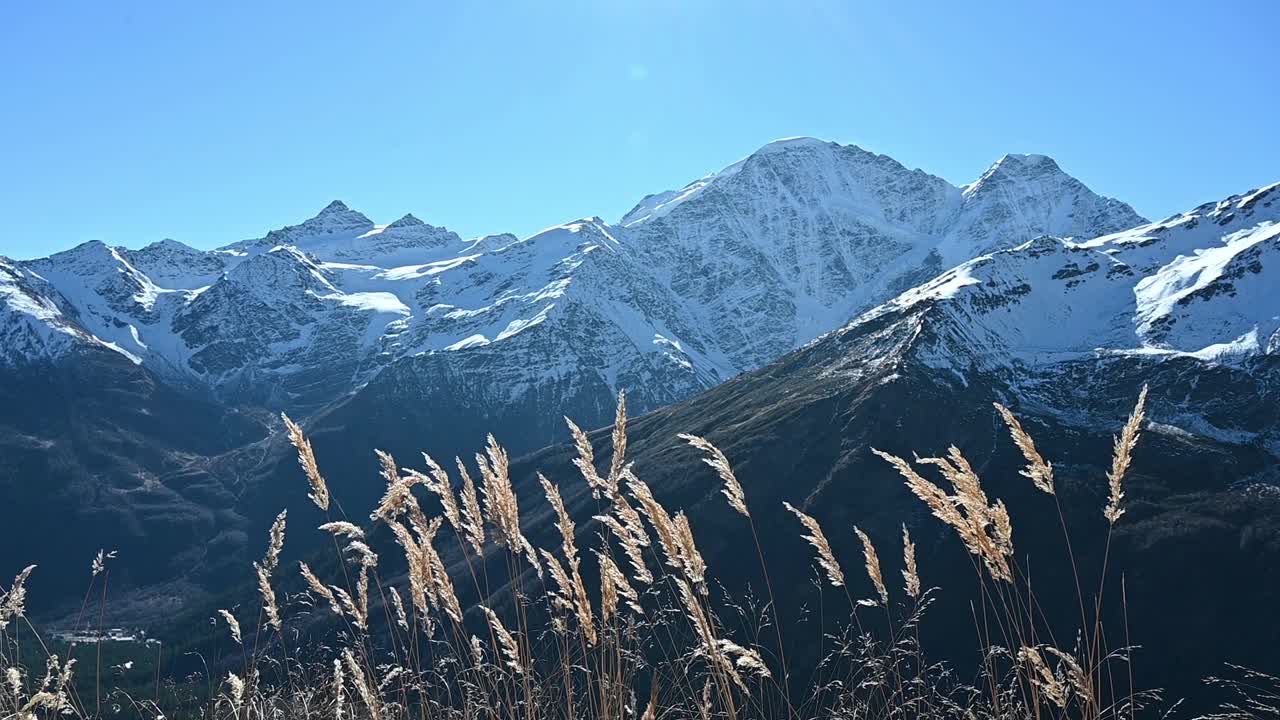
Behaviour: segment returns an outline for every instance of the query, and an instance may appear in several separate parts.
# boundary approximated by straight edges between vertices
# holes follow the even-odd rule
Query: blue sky
[[[805,134],[862,146],[960,183],[971,181],[1004,152],[1045,152],[1096,190],[1126,200],[1152,218],[1280,179],[1280,82],[1275,73],[1274,29],[1280,26],[1280,3],[1088,2],[1061,3],[637,1],[561,2],[168,2],[59,0],[3,3],[0,20],[0,254],[29,258],[94,238],[134,247],[168,236],[205,248],[306,219],[336,197],[383,223],[409,212],[468,236],[507,231],[522,235],[587,214],[615,220],[645,194],[676,186],[729,164],[774,138]]]

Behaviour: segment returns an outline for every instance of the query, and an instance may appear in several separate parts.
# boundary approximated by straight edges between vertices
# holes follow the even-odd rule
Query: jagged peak
[[[249,246],[272,246],[284,244],[293,244],[307,237],[368,230],[376,227],[372,220],[360,212],[351,209],[340,200],[334,200],[327,205],[316,215],[299,224],[270,231],[265,238],[232,244],[226,248]]]
[[[306,253],[293,246],[282,246],[272,247],[268,252],[251,258],[250,261],[265,262],[271,262],[282,261],[294,263],[298,263],[312,267],[317,267],[311,259]]]
[[[383,252],[395,249],[426,248],[441,247],[462,242],[461,238],[454,232],[442,226],[434,226],[423,221],[410,213],[387,225],[376,228],[358,237],[359,247],[368,248],[370,252]]]
[[[569,248],[579,247],[584,243],[617,245],[618,241],[611,233],[608,224],[597,216],[581,218],[570,222],[546,228],[530,236],[506,245],[500,248],[504,251],[521,249],[554,247]]]
[[[691,182],[679,189],[648,194],[619,220],[619,224],[626,227],[662,217],[680,204],[694,197],[717,181],[731,177],[739,172],[744,165],[753,160],[765,161],[772,156],[784,156],[791,152],[808,148],[838,149],[842,147],[835,143],[808,136],[796,136],[775,140],[763,146],[744,158],[722,169]],[[856,146],[846,146],[858,150]]]
[[[1134,227],[1149,222],[1129,205],[1119,200],[1098,194],[1077,178],[1064,171],[1052,157],[1040,154],[1006,154],[989,167],[975,182],[961,188],[966,208],[1002,208],[1020,206],[1015,215],[1030,212],[1048,213],[1049,225],[1041,229],[1053,234],[1085,239]],[[980,252],[987,248],[968,248]]]
[[[1028,154],[1016,154],[1015,151],[1008,154],[1002,155],[973,182],[965,186],[965,193],[971,193],[977,191],[989,182],[1004,178],[1018,178],[1028,176],[1028,174],[1060,174],[1066,176],[1059,164],[1048,155]]]
[[[591,216],[589,217],[583,217],[557,227],[565,229],[575,233],[583,232],[608,234],[608,224],[600,216]]]
[[[972,195],[986,188],[1007,181],[1023,181],[1053,177],[1060,178],[1073,183],[1080,183],[1077,179],[1067,174],[1050,156],[1039,154],[1010,154],[1004,155],[994,163],[974,182],[964,187],[965,195]]]
[[[992,169],[999,168],[1004,168],[1012,170],[1034,168],[1062,171],[1060,167],[1052,157],[1042,154],[1031,153],[1029,154],[1007,153],[993,164]]]
[[[184,253],[198,253],[200,251],[179,241],[169,238],[163,239],[150,243],[141,248],[139,252],[172,251],[176,251]]]
[[[91,239],[78,244],[67,250],[54,254],[54,256],[61,255],[77,254],[98,253],[111,250],[110,248],[104,241],[97,239]]]
[[[325,274],[322,268],[303,252],[292,246],[277,246],[267,252],[252,256],[235,266],[218,281],[236,285],[279,290],[317,288],[327,291],[335,291],[334,287]]]
[[[1280,181],[1218,200],[1207,202],[1185,212],[1175,213],[1164,219],[1089,240],[1085,245],[1102,246],[1114,243],[1143,244],[1167,231],[1177,228],[1191,229],[1204,220],[1210,220],[1220,227],[1244,227],[1263,222],[1280,222],[1280,190]]]
[[[343,201],[335,200],[326,205],[317,215],[302,223],[301,227],[312,229],[319,229],[332,231],[367,226],[373,226],[373,221],[358,211],[352,210]]]
[[[66,262],[91,261],[109,262],[117,257],[114,249],[101,240],[93,239],[81,243],[69,249],[52,254],[47,257],[30,261],[36,264],[58,264]]]
[[[350,212],[350,209],[343,201],[335,199],[327,205],[318,213],[317,217],[323,217],[329,215],[341,213]]]
[[[808,136],[794,136],[779,139],[769,142],[756,151],[753,155],[766,154],[804,148],[821,148],[840,147],[837,143]]]
[[[1031,239],[1017,246],[996,252],[1011,255],[1025,254],[1035,257],[1042,255],[1072,250],[1079,245],[1053,235],[1045,234]]]
[[[903,165],[891,156],[870,151],[856,144],[844,144],[807,136],[797,136],[773,141],[763,146],[746,158],[709,177],[728,177],[734,175],[739,168],[750,161],[768,161],[773,158],[824,156],[830,157],[831,161],[838,163],[852,162],[886,166],[904,173],[919,173],[927,175],[924,171],[917,169],[913,170]]]
[[[520,238],[511,233],[497,233],[474,238],[470,238],[466,240],[467,245],[466,252],[492,252],[519,242]]]
[[[410,227],[426,226],[427,224],[409,212],[402,217],[388,225],[386,229],[392,229]]]

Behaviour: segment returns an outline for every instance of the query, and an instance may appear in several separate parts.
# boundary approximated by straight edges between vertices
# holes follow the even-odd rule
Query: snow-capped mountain
[[[645,256],[647,266],[659,268],[687,314],[696,315],[728,360],[722,378],[761,365],[846,322],[848,318],[963,261],[996,248],[1010,247],[1044,234],[1085,239],[1145,222],[1127,204],[1095,195],[1046,157],[1006,155],[977,181],[962,188],[918,170],[909,170],[889,157],[806,137],[773,142],[749,157],[678,192],[648,198],[621,220],[628,243]]]
[[[1241,477],[1261,473],[1280,448],[1277,256],[1280,187],[1262,188],[1151,224],[1117,201],[1099,197],[1043,156],[1005,156],[974,182],[962,187],[861,149],[806,138],[773,142],[738,163],[685,187],[646,198],[616,224],[589,216],[527,236],[493,235],[468,240],[409,215],[384,226],[336,201],[305,222],[206,252],[167,239],[134,251],[92,242],[35,261],[0,260],[0,372],[9,381],[0,419],[0,481],[11,523],[56,512],[92,527],[77,552],[126,536],[146,583],[183,574],[193,588],[214,586],[239,569],[280,507],[306,505],[294,452],[276,429],[274,409],[303,416],[335,495],[345,507],[365,507],[377,498],[375,446],[409,462],[422,450],[441,458],[474,450],[491,430],[514,455],[566,439],[562,415],[596,428],[612,419],[615,392],[625,387],[632,415],[663,407],[634,424],[636,443],[655,439],[652,485],[667,498],[696,494],[688,466],[659,470],[675,431],[714,433],[718,423],[733,423],[743,477],[768,500],[848,501],[831,488],[867,470],[853,445],[971,439],[991,448],[990,400],[1015,398],[1063,433],[1109,434],[1143,381],[1152,383],[1153,416],[1181,451],[1212,442],[1215,462],[1238,463]],[[163,537],[176,561],[160,567],[141,549]],[[807,486],[794,484],[793,462],[818,480]],[[32,558],[0,555],[0,566]]]
[[[1238,364],[1256,357],[1280,352],[1280,183],[1128,230],[1083,241],[1074,241],[1044,236],[1016,247],[973,258],[856,319],[844,332],[889,314],[908,314],[927,306],[934,342],[925,357],[934,366],[956,368],[973,365],[988,369],[1039,367],[1096,355],[1144,355],[1155,359],[1182,356],[1222,364]]]
[[[40,277],[10,261],[0,258],[0,363],[11,366],[50,359],[64,354],[80,344],[98,343],[97,339],[80,328],[52,298],[57,297],[56,292]]]
[[[468,241],[409,215],[383,226],[336,200],[305,222],[205,253],[168,239],[134,251],[91,242],[40,260],[9,264],[43,287],[37,305],[68,310],[62,322],[85,338],[106,344],[175,382],[226,398],[276,407],[314,407],[350,394],[397,360],[473,388],[475,403],[519,402],[532,394],[551,412],[566,396],[601,404],[620,387],[636,388],[639,409],[659,407],[770,361],[846,321],[853,315],[972,256],[1048,233],[1085,239],[1143,222],[1127,205],[1095,195],[1043,156],[1005,156],[973,184],[961,187],[862,149],[800,137],[771,143],[738,163],[682,189],[648,197],[614,226],[594,217],[555,226],[522,240],[503,234]],[[7,352],[9,364],[34,353]]]
[[[963,546],[904,485],[896,470],[871,453],[874,447],[908,458],[944,456],[952,445],[962,451],[991,497],[1008,505],[1019,563],[1046,603],[1045,620],[1060,637],[1079,626],[1072,571],[1098,579],[1107,556],[1114,588],[1124,582],[1124,603],[1111,606],[1117,622],[1145,641],[1133,664],[1146,686],[1188,688],[1234,659],[1275,670],[1275,640],[1238,612],[1239,607],[1271,606],[1280,595],[1280,575],[1258,571],[1280,561],[1280,183],[1092,240],[1040,237],[981,255],[862,313],[845,326],[717,387],[629,422],[627,459],[667,508],[687,514],[716,582],[742,592],[761,581],[755,558],[741,552],[756,531],[778,596],[778,617],[792,617],[823,602],[797,525],[782,504],[789,501],[819,519],[840,562],[860,563],[864,546],[849,529],[856,525],[880,547],[887,577],[897,575],[895,544],[909,527],[922,577],[940,589],[925,628],[967,627],[978,593]],[[597,505],[586,483],[574,480],[576,449],[566,442],[529,455],[511,465],[523,506],[539,508],[539,473],[557,479],[584,541],[601,530],[591,519]],[[1123,484],[1125,516],[1111,528],[1104,517],[1113,440],[1144,385],[1150,387],[1141,439]],[[1055,498],[1048,498],[1024,476],[1025,461],[991,402],[1012,407],[1055,472]],[[724,500],[721,483],[678,434],[708,436],[731,461],[754,520],[748,525]],[[525,523],[533,544],[557,542],[553,522],[542,515]],[[591,435],[598,464],[611,463],[611,433],[607,427]],[[872,593],[870,581],[851,578],[850,593]],[[1062,529],[1069,528],[1074,557],[1066,564]],[[971,651],[971,636],[960,634],[956,655]],[[1212,623],[1187,623],[1187,617],[1214,618]]]

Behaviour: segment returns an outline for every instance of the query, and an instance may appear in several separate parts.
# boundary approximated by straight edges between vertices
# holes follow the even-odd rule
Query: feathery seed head
[[[877,553],[869,537],[858,527],[854,525],[854,532],[862,542],[866,571],[879,596],[881,605],[888,605],[888,594],[883,579]]]
[[[334,697],[334,714],[335,720],[343,720],[345,708],[345,682],[342,663],[340,659],[334,657],[333,664],[333,669],[332,690]]]
[[[395,612],[397,624],[403,631],[409,631],[408,617],[400,595],[396,587],[390,586],[388,589],[392,602],[393,608]]]
[[[277,516],[270,529],[270,537],[267,551],[261,563],[254,563],[259,589],[263,599],[263,609],[267,617],[267,625],[279,631],[282,627],[280,614],[276,596],[271,584],[271,575],[277,567],[284,542],[286,518],[287,511],[283,511]]]
[[[361,699],[369,710],[371,717],[376,719],[381,717],[381,707],[376,693],[357,659],[349,648],[344,648],[342,658],[351,681]]]
[[[278,514],[269,531],[269,544],[262,564],[266,569],[268,574],[273,573],[278,565],[279,557],[284,545],[287,510],[283,510]]]
[[[1012,582],[1012,567],[1009,561],[1013,553],[1011,522],[1006,508],[1000,500],[991,506],[975,472],[957,448],[951,446],[945,458],[916,458],[916,462],[937,467],[956,489],[956,495],[950,495],[940,487],[922,477],[903,459],[876,449],[871,450],[898,470],[905,480],[907,487],[931,509],[933,515],[955,530],[970,553],[982,560],[992,577],[1007,582]]]
[[[726,498],[730,507],[745,517],[750,517],[745,501],[745,493],[735,474],[726,456],[713,444],[705,438],[689,434],[680,434],[679,437],[704,453],[703,462],[711,467],[716,471],[723,483],[722,492]]]
[[[578,562],[578,553],[575,541],[576,526],[568,512],[558,488],[539,471],[537,477],[544,491],[545,496],[555,512],[557,517],[556,526],[560,531],[562,539],[562,547],[566,557],[571,566],[576,566]]]
[[[1019,473],[1032,480],[1035,487],[1048,494],[1053,495],[1055,491],[1052,465],[1043,458],[1037,450],[1031,437],[1024,429],[1016,417],[1005,407],[999,403],[993,403],[1009,429],[1012,439],[1022,453],[1027,462],[1026,468]]]
[[[281,630],[281,619],[275,593],[271,585],[271,573],[261,564],[255,562],[254,565],[259,589],[263,599],[263,609],[267,618],[267,625],[277,630]]]
[[[422,554],[430,571],[429,577],[432,585],[432,594],[446,614],[456,623],[461,624],[463,615],[459,600],[447,570],[434,546],[434,531],[431,536],[426,538],[421,546]]]
[[[553,607],[568,612],[575,612],[573,597],[572,583],[565,568],[553,554],[546,550],[540,550],[549,573],[556,584],[556,588],[550,589],[549,594]]]
[[[217,611],[227,624],[233,641],[242,645],[242,637],[240,625],[234,615],[227,610],[223,609]]]
[[[475,484],[461,459],[455,456],[455,461],[462,479],[462,506],[461,511],[464,522],[463,528],[465,537],[477,555],[483,555],[485,536],[479,498]]]
[[[462,516],[460,507],[454,493],[451,482],[447,473],[430,455],[422,453],[430,475],[423,475],[410,470],[428,490],[438,496],[445,517],[459,534],[463,534],[465,530],[465,523]]]
[[[1044,694],[1046,698],[1059,708],[1065,708],[1069,698],[1067,691],[1056,675],[1049,667],[1040,653],[1035,647],[1022,647],[1016,656],[1028,667],[1028,680]]]
[[[600,567],[603,583],[606,576],[611,587],[616,596],[620,596],[625,600],[628,607],[638,615],[643,615],[644,611],[640,604],[640,596],[626,576],[607,553],[596,552]]]
[[[106,552],[104,549],[100,549],[91,564],[91,576],[95,577],[105,571],[106,567],[106,561],[117,557],[117,551]]]
[[[618,498],[625,506],[625,510],[635,518],[622,523],[618,518],[623,516],[615,505],[615,515],[605,515],[593,516],[594,519],[602,523],[617,539],[631,566],[635,581],[645,585],[653,582],[653,577],[646,564],[643,554],[643,548],[649,546],[649,540],[637,513],[625,500],[620,493]]]
[[[239,716],[239,711],[243,704],[245,689],[245,683],[239,676],[234,673],[228,673],[226,680],[229,690],[229,696],[233,707],[236,711]]]
[[[496,614],[487,605],[479,605],[486,618],[498,644],[498,650],[504,659],[506,666],[520,676],[527,672],[527,666],[521,658],[518,645],[513,635],[503,624]]]
[[[342,616],[342,610],[333,592],[322,582],[319,579],[305,562],[299,561],[299,567],[300,573],[306,582],[310,591],[327,602],[335,615]]]
[[[615,421],[612,431],[612,439],[613,453],[608,480],[609,486],[616,489],[620,482],[625,464],[625,460],[627,445],[627,416],[625,394],[624,390],[619,390],[616,408]]]
[[[1103,514],[1112,526],[1125,512],[1122,503],[1124,496],[1122,488],[1122,481],[1131,463],[1133,451],[1139,438],[1142,423],[1145,416],[1145,404],[1148,392],[1148,387],[1144,384],[1132,413],[1115,442],[1111,469],[1108,473],[1109,489],[1108,501]]]
[[[490,433],[487,437],[486,453],[475,455],[482,479],[480,491],[483,497],[486,516],[498,531],[497,540],[516,555],[522,554],[541,578],[543,570],[533,547],[524,536],[520,527],[518,501],[509,477],[509,462],[507,454]]]
[[[345,521],[331,521],[318,526],[319,530],[329,533],[337,537],[344,537],[351,540],[364,540],[364,533],[362,529],[352,523]]]
[[[617,493],[618,484],[600,476],[594,465],[594,450],[585,432],[569,418],[564,417],[573,438],[577,456],[573,461],[592,491],[593,497],[597,499],[611,496]]]
[[[648,485],[633,474],[628,476],[628,488],[654,529],[667,564],[674,569],[685,571],[686,567],[675,523],[665,508],[657,501]]]
[[[385,451],[374,449],[380,465],[380,474],[387,484],[387,488],[378,506],[370,516],[371,520],[388,522],[407,512],[414,510],[421,512],[416,499],[412,493],[412,487],[420,481],[421,474],[400,475],[393,457]]]
[[[359,540],[352,540],[348,544],[346,549],[357,557],[360,565],[367,567],[376,567],[378,563],[378,556],[367,544]]]
[[[281,417],[286,427],[287,434],[298,454],[298,459],[311,487],[311,492],[308,496],[317,506],[321,511],[328,511],[330,500],[327,484],[319,471],[312,447],[299,426],[282,412]]]
[[[819,565],[826,573],[828,580],[832,586],[837,587],[844,585],[845,579],[830,545],[817,521],[812,517],[799,510],[789,503],[784,501],[784,507],[798,518],[810,534],[801,536],[816,550]]]
[[[563,551],[568,561],[571,578],[556,578],[571,609],[575,614],[589,645],[595,645],[596,637],[593,615],[580,571],[580,563],[575,540],[576,527],[565,506],[558,488],[539,472],[538,477],[548,501],[557,515],[557,528],[561,531]],[[543,551],[544,557],[551,561],[556,560],[550,553]],[[563,576],[564,572],[562,568],[557,571]],[[558,570],[552,569],[553,574]]]
[[[908,530],[903,524],[903,545],[904,567],[903,572],[906,594],[913,599],[918,599],[921,591],[921,585],[916,563],[915,546],[910,537]]]
[[[676,514],[673,521],[675,535],[679,548],[681,561],[686,575],[703,594],[707,594],[707,589],[705,577],[706,569],[706,564],[696,546],[691,527],[687,515],[682,511]]]

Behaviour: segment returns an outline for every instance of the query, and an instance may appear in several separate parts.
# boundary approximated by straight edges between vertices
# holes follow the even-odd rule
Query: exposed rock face
[[[562,415],[592,427],[609,422],[617,389],[627,388],[633,415],[663,407],[633,429],[641,461],[664,496],[724,524],[690,456],[669,454],[675,431],[710,432],[742,466],[753,500],[772,508],[782,499],[830,507],[833,520],[859,519],[872,507],[891,508],[864,523],[881,536],[913,506],[883,469],[866,463],[865,445],[933,452],[954,439],[977,457],[999,443],[988,402],[1001,397],[1044,424],[1047,446],[1075,458],[1078,438],[1104,463],[1110,435],[1144,380],[1152,382],[1153,437],[1179,474],[1159,477],[1156,464],[1135,484],[1134,527],[1157,528],[1132,538],[1134,548],[1196,541],[1167,519],[1182,511],[1217,529],[1248,526],[1253,548],[1270,548],[1269,530],[1224,478],[1265,478],[1276,445],[1276,189],[1268,188],[1148,225],[1123,203],[1096,196],[1045,157],[1009,155],[963,189],[855,147],[797,138],[773,143],[716,175],[646,199],[616,225],[585,217],[521,239],[506,234],[468,240],[409,216],[382,227],[337,201],[304,223],[206,253],[167,240],[133,252],[92,242],[38,261],[0,261],[0,359],[8,391],[0,464],[21,469],[3,477],[14,523],[39,516],[45,506],[82,521],[94,544],[128,548],[119,565],[142,585],[181,577],[187,588],[214,587],[241,571],[282,504],[310,522],[295,458],[274,428],[281,408],[305,420],[337,499],[363,510],[379,492],[371,449],[387,449],[409,465],[422,449],[442,458],[477,450],[490,430],[516,454],[566,438]],[[1085,489],[1097,479],[1092,468],[1062,469]],[[15,553],[0,557],[0,570],[33,559]],[[1013,454],[1001,450],[997,462],[1015,479]],[[707,540],[712,552],[729,553],[728,537]],[[1081,507],[1094,507],[1094,490],[1081,489]],[[552,448],[537,457],[556,463],[564,452]],[[1199,490],[1186,467],[1209,477]],[[147,553],[162,544],[170,563]]]
[[[79,328],[173,382],[233,403],[247,402],[304,413],[357,392],[391,364],[403,362],[397,378],[417,367],[431,370],[415,383],[425,392],[444,376],[477,389],[474,406],[501,401],[528,404],[555,418],[565,409],[587,411],[584,422],[604,422],[609,399],[622,386],[636,390],[636,410],[657,408],[761,365],[844,323],[848,318],[979,253],[1049,234],[1087,238],[1137,225],[1142,220],[1121,202],[1098,197],[1043,156],[1007,156],[965,189],[853,146],[797,138],[769,144],[742,161],[682,189],[648,197],[615,226],[593,217],[557,226],[523,240],[505,234],[468,241],[409,215],[383,226],[336,200],[305,222],[205,253],[168,239],[133,252],[93,242],[41,260],[13,264],[49,283],[42,302],[72,310]],[[7,361],[21,364],[21,351]]]
[[[238,504],[239,478],[253,467],[253,446],[268,436],[267,418],[196,399],[171,387],[148,370],[102,345],[82,344],[48,363],[7,369],[0,385],[0,523],[5,530],[5,547],[0,553],[0,575],[11,575],[27,563],[40,565],[31,602],[40,610],[84,596],[87,564],[99,549],[118,550],[121,558],[112,571],[112,583],[117,589],[175,583],[196,568],[218,564],[225,553],[241,551],[248,540],[247,523]],[[178,581],[174,605],[190,599],[195,586]]]
[[[818,605],[800,527],[781,507],[787,500],[817,517],[846,567],[854,597],[875,592],[858,572],[862,549],[849,528],[856,523],[880,546],[886,577],[896,577],[901,524],[910,527],[925,583],[942,588],[923,629],[930,648],[972,662],[971,600],[977,596],[971,564],[955,535],[936,521],[871,447],[908,457],[942,455],[953,443],[971,460],[990,495],[1008,502],[1019,564],[1034,577],[1038,605],[1062,638],[1071,636],[1080,619],[1054,502],[1019,474],[1025,463],[990,403],[1012,406],[1051,463],[1082,578],[1096,584],[1108,528],[1103,517],[1112,440],[1145,383],[1150,389],[1146,426],[1124,488],[1126,513],[1115,526],[1108,583],[1110,628],[1131,631],[1138,684],[1193,696],[1202,679],[1231,661],[1276,672],[1276,630],[1238,612],[1238,607],[1270,607],[1280,596],[1280,554],[1280,357],[1275,350],[1280,304],[1280,256],[1276,256],[1280,184],[1207,205],[1161,222],[1084,242],[1043,238],[973,259],[768,365],[630,423],[629,461],[671,511],[686,510],[715,580],[737,589],[761,582],[755,558],[741,554],[753,531],[724,502],[717,477],[675,435],[686,431],[712,438],[730,458],[747,498],[776,587],[789,588],[779,612],[786,618]],[[572,464],[573,449],[563,445],[530,455],[514,465],[524,506],[539,508],[535,469],[558,479],[585,543],[596,537],[595,504]],[[554,531],[541,516],[527,520],[533,543],[554,543]],[[607,430],[594,435],[598,463],[611,463]]]

